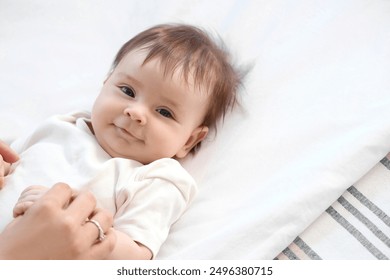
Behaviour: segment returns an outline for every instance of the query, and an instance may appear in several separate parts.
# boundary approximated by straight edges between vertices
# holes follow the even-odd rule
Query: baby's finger
[[[28,201],[34,202],[36,201],[44,195],[43,193],[39,193],[37,194],[30,194],[23,196],[25,197],[20,197],[17,202],[18,203],[22,203]]]
[[[19,198],[19,201],[26,198],[27,197],[32,196],[37,197],[35,196],[40,196],[42,195],[50,189],[42,186],[36,185],[26,188],[23,192],[22,192]]]
[[[31,201],[25,201],[21,202],[18,202],[15,206],[13,210],[13,217],[15,218],[19,216],[19,215],[23,215],[31,206],[35,202]]]

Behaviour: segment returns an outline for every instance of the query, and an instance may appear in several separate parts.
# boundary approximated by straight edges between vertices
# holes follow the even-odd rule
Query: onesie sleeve
[[[114,228],[128,234],[133,240],[142,244],[150,249],[155,257],[165,239],[167,238],[171,225],[179,219],[193,199],[196,192],[196,185],[194,180],[184,169],[178,162],[172,159],[162,159],[141,168],[134,177],[130,185],[120,190],[117,195],[117,212],[114,219]]]

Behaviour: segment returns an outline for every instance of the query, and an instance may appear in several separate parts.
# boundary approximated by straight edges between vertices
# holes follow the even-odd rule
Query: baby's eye
[[[129,96],[133,98],[135,97],[135,92],[131,87],[125,86],[121,86],[120,89],[122,92]]]
[[[162,108],[160,109],[156,109],[157,112],[163,116],[167,118],[169,118],[173,119],[173,115],[172,114],[169,110]]]

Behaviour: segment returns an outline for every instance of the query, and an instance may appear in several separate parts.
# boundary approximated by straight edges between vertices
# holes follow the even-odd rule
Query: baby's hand
[[[0,142],[0,188],[1,190],[4,185],[4,180],[5,176],[7,176],[9,172],[11,164],[15,162],[19,159],[19,156],[5,143],[1,141]]]
[[[45,193],[46,193],[49,188],[41,186],[31,186],[27,188],[21,193],[21,194],[13,210],[13,215],[15,219],[18,215],[23,215],[33,203],[37,200]]]

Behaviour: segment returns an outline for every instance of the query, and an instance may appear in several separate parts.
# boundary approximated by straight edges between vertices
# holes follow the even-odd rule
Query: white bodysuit
[[[149,248],[155,256],[168,234],[171,225],[178,220],[194,197],[196,190],[196,185],[193,179],[176,160],[169,158],[160,159],[147,165],[142,164],[136,161],[122,158],[113,158],[102,149],[91,132],[86,122],[90,116],[87,112],[68,115],[51,117],[36,129],[31,135],[24,139],[19,139],[10,146],[20,155],[20,160],[11,166],[11,173],[5,178],[5,186],[0,192],[0,232],[12,219],[12,209],[3,207],[9,205],[9,200],[16,202],[21,192],[27,187],[33,185],[41,185],[49,187],[58,182],[65,182],[73,188],[80,190],[90,190],[95,196],[98,202],[98,207],[108,209],[114,216],[114,228],[127,234],[136,241],[141,243]],[[6,204],[1,202],[8,200]]]

